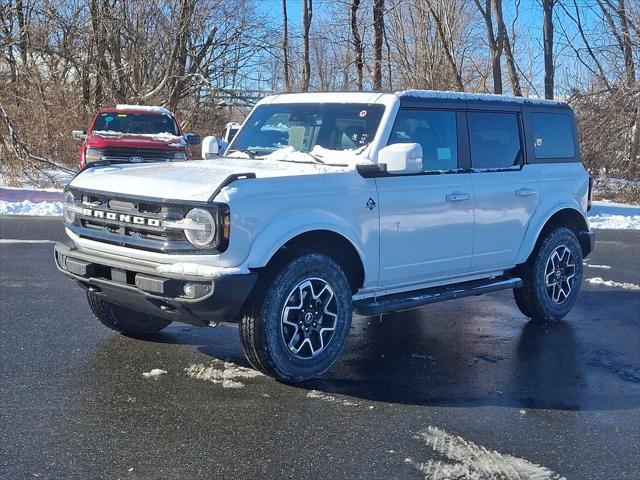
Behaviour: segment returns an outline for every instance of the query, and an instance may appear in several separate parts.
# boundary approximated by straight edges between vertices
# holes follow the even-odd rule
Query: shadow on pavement
[[[640,403],[640,372],[637,345],[633,347],[640,321],[629,314],[629,305],[633,306],[638,293],[602,290],[586,292],[567,320],[555,323],[528,322],[500,297],[444,303],[415,310],[385,315],[381,321],[377,318],[356,318],[343,356],[329,372],[319,379],[294,385],[303,390],[314,390],[374,401],[436,406],[507,406],[533,409],[600,410],[637,408]],[[193,346],[210,357],[248,366],[240,345],[237,329],[225,326],[210,330],[175,324],[165,331],[145,340],[145,347],[136,352],[128,348],[122,353],[123,343],[112,337],[97,348],[110,359],[101,367],[106,369],[116,356],[123,361],[139,363],[141,358],[131,359],[132,354],[140,356],[154,343]],[[193,362],[192,348],[180,349],[179,359],[171,349],[172,361]]]

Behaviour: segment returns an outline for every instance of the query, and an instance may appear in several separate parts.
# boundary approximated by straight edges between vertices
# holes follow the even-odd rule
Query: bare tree
[[[360,0],[352,0],[350,7],[350,17],[351,33],[354,47],[355,57],[355,63],[357,84],[357,88],[360,92],[363,88],[363,67],[364,49],[362,40],[359,32],[358,19],[358,12],[360,5]]]
[[[572,13],[563,3],[559,4],[567,17],[575,23],[580,38],[589,58],[593,64],[593,68],[588,61],[584,59],[580,49],[574,45],[574,39],[569,37],[565,32],[565,37],[567,37],[567,43],[571,49],[575,52],[576,59],[592,73],[596,76],[599,81],[604,85],[607,90],[611,88],[608,80],[607,75],[587,36],[577,0],[572,0],[574,9]]]
[[[302,81],[301,87],[302,91],[308,91],[309,89],[311,74],[309,41],[311,21],[312,21],[313,7],[312,0],[303,0],[302,18],[303,32],[303,58]]]
[[[506,30],[498,29],[497,35],[494,32],[492,13],[492,1],[497,3],[501,0],[485,0],[484,8],[479,0],[474,0],[479,11],[484,19],[486,27],[487,39],[491,54],[492,62],[493,88],[495,94],[502,94],[503,90],[502,81],[502,70],[501,59],[504,47],[504,39]]]
[[[287,4],[287,0],[282,0],[283,28],[283,40],[282,45],[283,55],[284,77],[284,82],[286,91],[291,91],[291,85],[289,73],[289,67],[288,26]]]
[[[15,4],[15,8],[16,16],[18,24],[18,38],[17,45],[21,60],[23,65],[26,65],[28,63],[27,58],[27,46],[29,33],[27,24],[25,20],[25,9],[24,4],[22,0],[16,0]]]
[[[627,85],[632,87],[635,83],[635,73],[633,57],[633,50],[631,37],[629,29],[629,22],[625,4],[625,0],[618,0],[617,13],[620,20],[620,24],[622,36],[623,52],[627,78]]]
[[[447,61],[454,76],[455,84],[459,91],[464,91],[465,89],[461,74],[455,61],[453,54],[453,48],[451,43],[451,39],[445,32],[445,20],[441,14],[443,10],[442,8],[434,8],[434,4],[442,5],[442,0],[426,0],[429,11],[435,23],[436,29]]]
[[[626,82],[627,86],[633,86],[635,82],[635,70],[633,56],[633,44],[630,31],[630,26],[633,23],[629,15],[628,8],[625,0],[618,0],[617,6],[613,4],[611,0],[597,0],[598,4],[622,54],[624,62],[624,66],[626,74]]]
[[[554,34],[553,14],[553,10],[556,0],[542,0],[543,10],[543,38],[544,60],[544,83],[545,99],[554,99],[554,75],[555,77],[553,52],[554,42],[553,38]]]
[[[374,49],[373,70],[373,90],[380,90],[382,87],[382,56],[383,38],[385,33],[384,20],[384,0],[374,0],[373,7],[373,18],[374,40],[373,51]]]
[[[494,0],[494,10],[498,27],[498,35],[502,40],[512,89],[515,96],[522,96],[522,90],[520,84],[519,76],[514,56],[510,37],[505,24],[502,4],[502,0]],[[516,13],[519,7],[519,1],[515,1]]]

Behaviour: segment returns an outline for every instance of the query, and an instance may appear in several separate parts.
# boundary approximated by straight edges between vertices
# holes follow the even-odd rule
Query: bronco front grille
[[[164,222],[175,222],[184,219],[189,210],[195,207],[205,208],[218,220],[228,214],[228,206],[220,204],[188,202],[169,200],[155,200],[139,197],[123,197],[106,193],[84,191],[69,189],[73,193],[77,207],[82,207],[75,215],[73,223],[67,223],[66,227],[80,237],[111,244],[151,251],[170,253],[199,253],[222,252],[227,245],[219,239],[213,242],[217,247],[213,249],[197,249],[187,240],[183,230],[176,228],[164,228]]]

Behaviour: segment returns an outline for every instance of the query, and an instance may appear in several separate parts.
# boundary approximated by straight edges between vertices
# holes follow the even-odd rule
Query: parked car
[[[90,308],[105,326],[130,336],[154,334],[176,320],[201,327],[236,321],[248,360],[256,369],[285,381],[302,381],[322,374],[337,360],[349,332],[353,313],[374,315],[510,288],[522,313],[536,321],[559,321],[574,305],[581,287],[584,259],[594,248],[594,237],[585,218],[591,199],[591,181],[581,161],[574,113],[566,103],[513,97],[421,91],[395,93],[326,93],[286,94],[267,97],[256,106],[222,158],[196,162],[94,168],[77,175],[64,192],[64,218],[70,243],[55,245],[57,267],[86,290]]]
[[[191,133],[184,134],[179,124],[172,113],[164,107],[131,105],[118,105],[114,108],[105,108],[100,110],[91,121],[87,131],[72,131],[73,139],[83,141],[79,156],[79,164],[81,169],[95,162],[122,163],[132,163],[183,160],[189,159],[188,144],[197,144],[201,142],[198,135]]]
[[[225,131],[223,139],[227,144],[227,145],[231,143],[240,129],[242,125],[236,122],[228,122],[225,127]]]
[[[223,155],[231,142],[239,130],[241,126],[239,123],[233,122],[228,122],[225,127],[225,131],[223,137],[219,138],[215,136],[206,136],[202,141],[201,151],[202,159],[211,159]]]

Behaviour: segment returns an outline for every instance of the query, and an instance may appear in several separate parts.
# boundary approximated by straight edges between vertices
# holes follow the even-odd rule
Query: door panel
[[[470,267],[471,272],[506,269],[514,265],[515,260],[529,223],[539,202],[538,182],[535,170],[524,164],[524,156],[522,124],[519,112],[485,112],[476,111],[467,113],[467,123],[469,134],[469,139],[475,212],[473,260]]]
[[[474,253],[470,271],[481,271],[491,269],[507,268],[513,265],[530,220],[539,202],[538,183],[534,170],[525,165],[521,170],[516,170],[493,172],[477,172],[472,174],[474,188],[475,208]]]
[[[470,173],[452,173],[450,174],[383,177],[376,179],[379,193],[380,221],[380,273],[379,286],[386,287],[427,282],[465,273],[470,268],[473,242],[473,187]]]

